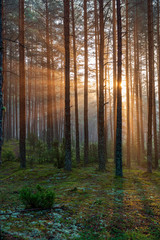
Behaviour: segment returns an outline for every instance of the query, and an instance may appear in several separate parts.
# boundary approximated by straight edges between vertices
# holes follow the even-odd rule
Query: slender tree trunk
[[[18,140],[18,80],[16,77],[16,79],[15,82],[16,80],[15,84],[16,84],[15,88],[16,92],[15,103],[15,108],[16,122],[16,140]],[[16,64],[16,70],[17,76],[18,74],[18,68],[17,67],[18,67]]]
[[[129,63],[128,58],[128,29],[129,31],[128,26],[128,0],[126,0],[126,94],[127,104],[126,102],[127,107],[126,108],[127,112],[126,116],[127,114],[127,167],[131,168],[130,157],[130,107],[129,90],[129,78],[128,67]]]
[[[3,126],[2,124],[3,114],[2,110],[3,106],[2,91],[3,79],[3,41],[2,37],[3,33],[2,31],[3,17],[2,18],[3,14],[3,2],[4,1],[0,0],[0,166],[2,162],[1,159],[1,153],[3,140],[2,135],[2,130]]]
[[[122,40],[122,35],[121,16],[121,5],[120,0],[117,0],[117,21],[118,39],[118,68],[117,87],[117,117],[116,136],[116,152],[115,156],[116,170],[116,176],[120,176],[121,177],[123,176],[122,167],[122,85],[121,87],[122,81]]]
[[[76,54],[76,45],[75,28],[74,11],[74,4],[73,0],[72,1],[72,23],[73,39],[73,47],[74,63],[74,83],[75,99],[75,118],[76,134],[76,160],[79,165],[80,161],[80,155],[79,138],[79,124],[78,107],[78,100],[77,83],[77,71]]]
[[[3,43],[3,58],[2,56],[3,60],[3,89],[4,101],[4,105],[6,109],[7,103],[7,66],[6,62],[7,56],[6,45],[6,41],[4,40],[6,32],[6,17],[7,19],[5,8],[5,4],[4,0],[1,0],[2,4],[2,18],[1,16],[2,22],[2,33],[3,37],[2,35]],[[7,129],[7,121],[6,114],[4,114],[3,117],[3,129],[2,134],[3,140],[7,135],[7,131],[4,129]],[[4,17],[5,14],[5,19]]]
[[[37,66],[37,43],[36,45],[36,51],[35,55],[36,53],[35,62],[36,60],[34,75],[34,100],[35,98],[34,105],[34,133],[37,137],[38,136],[37,132],[38,128],[38,117],[37,119],[38,111],[38,104],[37,93],[38,89],[37,78],[37,70],[36,72]]]
[[[47,145],[49,150],[51,148],[51,144],[53,140],[53,127],[52,110],[52,90],[51,85],[52,87],[51,76],[51,72],[50,55],[50,46],[49,29],[49,19],[48,4],[48,0],[46,0],[46,39],[47,57]]]
[[[88,36],[87,23],[87,0],[84,0],[84,40],[85,58],[85,71],[84,88],[84,164],[85,166],[88,162],[88,147],[89,143],[88,130],[88,39],[87,34]]]
[[[105,153],[106,161],[108,161],[108,148],[107,150],[108,142],[108,131],[107,116],[107,69],[108,71],[107,66],[105,66],[105,94],[104,92],[105,96],[104,97],[105,101],[104,120],[104,129],[105,133],[104,131],[105,146]],[[108,55],[108,47],[107,49],[107,57]],[[108,56],[107,58],[107,63],[108,61]]]
[[[157,43],[158,47],[157,50],[157,54],[158,60],[157,58],[158,66],[158,93],[159,109],[159,137],[158,135],[159,142],[158,140],[159,144],[159,150],[160,148],[160,39],[159,24],[159,0],[157,0]],[[160,157],[160,152],[159,155]]]
[[[136,7],[136,18],[135,35],[135,51],[136,57],[135,62],[136,60],[135,65],[136,65],[135,70],[135,79],[136,95],[136,111],[137,127],[137,164],[140,165],[141,161],[141,150],[140,133],[140,124],[139,107],[139,99],[140,101],[139,94],[139,80],[140,82],[139,75],[139,48],[138,31],[138,22],[137,9],[137,5]]]
[[[141,158],[143,162],[144,160],[144,153],[145,155],[144,150],[144,128],[143,113],[143,105],[142,90],[142,86],[141,79],[143,78],[140,78],[139,83],[139,96],[140,102],[139,100],[140,108],[140,123],[141,139]]]
[[[60,88],[60,122],[59,133],[61,141],[62,141],[63,135],[64,118],[63,109],[64,109],[63,102],[63,96],[64,88],[63,90],[64,83],[63,70],[63,66],[62,61],[63,63],[62,54],[61,57],[61,73]]]
[[[45,131],[46,128],[44,127],[46,126],[45,123],[45,88],[44,73],[44,60],[43,55],[41,60],[42,76],[42,86],[41,90],[42,98],[42,114],[41,112],[42,116],[42,124],[43,140],[45,141],[46,138]],[[43,49],[42,47],[42,51],[43,53]]]
[[[54,138],[57,142],[59,140],[58,131],[58,126],[57,111],[57,102],[56,95],[55,80],[55,75],[54,60],[52,56],[52,85],[53,101],[53,107],[54,123]]]
[[[154,76],[153,78],[153,104],[152,102],[153,106],[153,124],[154,140],[154,153],[155,167],[157,170],[158,166],[158,150],[157,135],[157,126],[156,111],[156,106],[155,91],[155,85]],[[153,77],[154,75],[154,67],[153,69]]]
[[[130,100],[130,123],[131,139],[131,146],[130,144],[131,150],[131,157],[133,160],[134,153],[133,155],[134,151],[133,153],[134,147],[134,136],[133,132],[134,133],[133,123],[133,119],[134,103],[134,98],[133,83],[132,68],[132,60],[131,45],[131,39],[130,42],[130,46],[129,44],[130,48],[130,93],[131,91]]]
[[[147,157],[148,167],[147,169],[150,174],[152,171],[152,108],[153,90],[153,54],[154,54],[153,51],[154,47],[153,46],[153,32],[152,21],[153,9],[152,0],[148,0],[148,41],[149,59],[149,99],[148,116],[148,133],[147,150]]]
[[[112,124],[113,126],[112,122],[113,124],[112,115],[112,101],[111,90],[111,86],[109,76],[109,67],[108,70],[108,87],[109,101],[109,109],[110,123],[110,129],[111,139],[113,139],[113,127]]]
[[[147,41],[145,45],[146,57],[146,85],[147,99],[147,112],[148,110],[148,106],[149,92],[149,87],[148,74],[148,54]]]
[[[153,40],[153,51],[152,55],[153,61],[152,71],[153,81],[152,91],[153,97],[153,124],[154,140],[154,149],[155,167],[157,170],[158,166],[158,150],[157,135],[157,126],[156,111],[156,102],[155,89],[155,85],[154,70],[154,37]],[[152,16],[152,35],[154,34],[153,19],[153,13]]]
[[[98,71],[98,38],[97,33],[98,35],[98,21],[97,6],[97,0],[94,0],[94,9],[95,25],[95,59],[96,75],[96,92],[97,108],[97,136],[98,134],[98,116],[99,110],[98,106],[99,102],[99,95],[98,90],[99,92],[99,86]]]
[[[29,72],[28,87],[28,105],[29,103],[28,108],[28,136],[31,132],[30,126],[31,118],[31,95],[32,89],[31,91],[32,87],[31,89],[32,75],[33,77],[32,73],[33,75],[32,71],[33,57],[31,54],[30,65]]]
[[[9,79],[8,77],[9,81],[9,86],[7,87],[9,87],[8,106],[9,104],[8,109],[8,129],[9,127],[8,132],[8,139],[11,139],[12,138],[11,133],[12,126],[11,125],[11,117],[12,119],[11,115],[12,99],[11,100],[12,96],[12,81],[11,83],[12,79],[11,75],[12,69],[12,61],[11,48],[12,50],[11,41],[9,45],[10,50],[9,63],[9,72],[10,70],[9,75]]]
[[[65,168],[67,171],[71,171],[71,138],[70,119],[70,49],[69,44],[70,40],[69,35],[70,34],[69,27],[69,0],[64,0],[64,32],[65,40],[64,38],[65,44]]]
[[[116,14],[115,1],[117,0],[112,0],[113,2],[113,110],[114,114],[113,118],[114,126],[114,153],[115,155],[116,144],[115,146],[116,142],[116,126],[117,122],[116,124],[117,112],[117,100],[116,95],[117,97],[116,90],[117,74],[117,65],[116,67],[117,62],[115,61],[117,61],[116,52]]]
[[[25,168],[26,166],[26,121],[25,98],[25,65],[24,46],[24,0],[19,0],[19,71],[20,87],[19,91],[20,95],[20,162],[21,168]]]
[[[100,73],[99,80],[100,78],[99,84],[100,82],[99,89],[99,108],[98,123],[99,127],[98,134],[98,150],[99,166],[99,170],[104,171],[105,169],[105,151],[104,132],[104,28],[103,9],[103,0],[100,0],[99,2],[100,16],[100,52],[99,65]]]

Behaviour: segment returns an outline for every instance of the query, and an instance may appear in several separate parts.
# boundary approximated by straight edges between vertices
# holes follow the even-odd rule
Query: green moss
[[[34,185],[40,184],[44,187],[50,190],[55,190],[56,194],[55,203],[66,207],[63,214],[68,214],[71,219],[65,221],[65,217],[58,220],[64,224],[75,219],[80,225],[80,237],[76,239],[105,239],[112,240],[116,239],[139,240],[155,240],[160,239],[160,225],[159,216],[160,202],[158,201],[160,192],[160,174],[157,170],[151,175],[146,174],[144,170],[132,170],[124,169],[124,176],[123,180],[114,178],[114,167],[113,160],[110,159],[107,167],[108,171],[102,173],[96,170],[98,165],[90,165],[85,168],[73,168],[71,173],[67,173],[62,169],[58,169],[51,164],[36,164],[32,169],[28,164],[26,170],[20,170],[18,162],[7,162],[1,166],[0,176],[2,197],[1,202],[1,209],[6,210],[10,209],[13,210],[19,207],[23,207],[19,199],[19,190],[26,185],[30,187]],[[30,222],[31,217],[26,217],[23,224],[20,230],[14,223],[14,218],[9,217],[5,224],[12,223],[12,228],[17,231],[21,231],[26,228],[27,221]],[[35,225],[40,231],[44,231],[43,226]],[[35,222],[43,216],[35,216]],[[92,225],[97,227],[93,230]],[[47,215],[46,219],[49,219]]]

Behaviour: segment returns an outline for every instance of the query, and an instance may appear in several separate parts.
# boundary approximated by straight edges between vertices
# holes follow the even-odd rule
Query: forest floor
[[[19,169],[19,164],[8,162],[0,167],[0,199],[1,239],[50,239],[63,240],[67,239],[82,240],[130,240],[160,240],[160,171],[154,171],[153,174],[148,174],[143,170],[136,169],[132,170],[124,169],[124,177],[121,179],[114,177],[114,170],[112,162],[108,163],[106,172],[101,173],[96,170],[96,165],[89,166],[85,168],[75,169],[70,173],[54,168],[52,164],[40,165],[24,170]],[[24,186],[36,186],[37,183],[47,188],[55,191],[56,195],[55,204],[52,210],[34,211],[23,211],[24,207],[19,199],[19,191]]]

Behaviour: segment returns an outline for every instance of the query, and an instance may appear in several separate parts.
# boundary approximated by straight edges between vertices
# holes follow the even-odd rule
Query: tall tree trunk
[[[98,134],[98,116],[99,110],[98,106],[99,100],[99,95],[98,90],[99,92],[99,86],[98,71],[98,21],[97,6],[97,0],[94,0],[94,9],[95,25],[95,59],[96,75],[96,92],[97,108],[97,136]]]
[[[121,5],[120,0],[117,0],[117,22],[118,40],[118,67],[117,86],[117,117],[116,136],[116,152],[115,156],[116,170],[116,176],[120,176],[121,177],[123,176],[122,165],[122,85],[121,87],[122,81],[122,40],[122,34],[121,15]]]
[[[126,99],[127,103],[126,101],[127,108],[126,106],[127,115],[126,113],[127,117],[127,167],[131,168],[130,155],[130,107],[129,90],[129,78],[128,67],[129,63],[128,58],[128,29],[129,31],[128,26],[128,0],[126,0],[126,96],[127,94]]]
[[[159,150],[160,148],[160,39],[159,24],[159,0],[157,0],[157,43],[158,47],[157,50],[157,54],[158,60],[157,58],[158,66],[158,93],[159,109],[159,137],[158,135],[159,142],[158,140],[159,144]],[[159,155],[160,157],[160,152]]]
[[[147,100],[147,110],[148,112],[148,107],[149,93],[149,87],[148,74],[148,54],[147,41],[145,45],[146,59],[146,86]]]
[[[152,102],[153,106],[153,124],[154,140],[154,157],[155,163],[154,161],[155,165],[154,163],[156,170],[158,167],[158,150],[157,135],[157,126],[156,111],[156,102],[155,89],[155,85],[154,70],[154,37],[153,40],[153,54],[152,52],[153,64],[152,68],[153,84],[152,90],[153,98],[153,104]],[[152,35],[154,34],[153,31],[154,33],[153,20],[153,13],[152,16]]]
[[[9,79],[9,86],[8,84],[9,89],[7,90],[9,90],[8,103],[8,140],[10,140],[12,138],[11,133],[12,126],[11,125],[11,120],[12,116],[11,112],[12,104],[12,81],[11,83],[12,79],[11,73],[12,71],[12,57],[11,53],[12,49],[11,43],[10,41],[9,48],[10,53],[9,58],[9,76],[8,81]]]
[[[34,77],[34,100],[35,98],[34,105],[34,132],[35,136],[37,136],[38,124],[37,118],[38,112],[38,103],[37,99],[38,101],[37,96],[38,87],[37,80],[37,70],[36,72],[37,68],[37,42],[35,46],[36,51],[35,56],[36,54],[35,60],[36,64],[35,62]]]
[[[19,71],[20,87],[19,91],[20,97],[20,164],[21,168],[25,168],[26,166],[26,121],[25,98],[25,65],[24,46],[24,0],[19,0]]]
[[[147,169],[150,174],[152,171],[152,108],[153,90],[153,54],[154,54],[153,51],[154,47],[153,46],[153,32],[152,21],[153,9],[152,0],[148,0],[148,41],[149,59],[149,98],[148,115],[148,131],[147,148],[147,159],[148,167]]]
[[[88,146],[89,142],[88,131],[88,39],[87,34],[88,36],[87,23],[87,0],[84,0],[84,41],[85,59],[85,71],[84,88],[84,164],[85,166],[88,162]]]
[[[76,134],[76,159],[77,163],[80,163],[80,155],[79,138],[79,124],[78,107],[78,100],[77,83],[77,71],[76,54],[76,45],[75,28],[74,11],[74,4],[73,0],[72,1],[72,23],[73,39],[73,47],[74,63],[74,83],[75,99],[75,118]]]
[[[59,133],[60,139],[62,142],[63,134],[64,118],[63,109],[64,109],[63,104],[63,98],[64,86],[63,88],[64,84],[63,69],[63,63],[62,65],[63,60],[62,57],[62,53],[61,55],[61,73],[60,88],[60,104],[59,102],[60,106],[59,104],[60,112],[60,119],[59,123],[60,127],[59,128]]]
[[[140,113],[140,123],[141,139],[141,158],[143,162],[144,159],[144,154],[145,156],[144,147],[144,128],[143,113],[143,105],[142,90],[142,81],[141,83],[142,76],[139,81],[139,96],[140,102],[139,100],[140,107],[140,111],[139,109]]]
[[[5,40],[4,40],[6,32],[6,17],[7,19],[5,8],[5,4],[4,0],[0,1],[2,2],[2,9],[1,13],[2,15],[1,20],[2,18],[2,33],[3,37],[2,35],[3,43],[3,58],[2,56],[3,60],[3,89],[4,101],[4,105],[6,109],[7,103],[7,66],[6,62],[7,58],[7,54],[6,47],[7,49],[6,42]],[[4,129],[7,129],[7,121],[6,114],[4,114],[3,119],[3,127],[2,136],[4,139],[7,135],[7,131]],[[5,14],[5,19],[4,17]]]
[[[70,119],[70,49],[69,44],[70,40],[69,35],[70,34],[69,27],[69,3],[70,1],[68,0],[64,0],[64,29],[65,53],[65,168],[67,171],[71,171],[71,138]]]
[[[57,142],[59,140],[58,131],[58,126],[57,111],[57,102],[56,95],[55,80],[55,73],[54,60],[52,56],[52,85],[53,101],[53,107],[54,123],[54,138]]]
[[[15,85],[16,84],[15,88],[16,92],[15,104],[15,108],[16,122],[16,140],[18,140],[18,130],[19,132],[18,127],[18,79],[17,77],[15,81],[16,81]],[[18,76],[18,65],[17,67],[18,63],[16,66],[16,72]]]
[[[131,45],[131,39],[130,41],[130,46],[129,44],[130,48],[130,93],[131,91],[130,100],[130,123],[131,139],[131,146],[130,144],[131,150],[131,157],[133,160],[134,154],[134,133],[133,120],[134,104],[134,92],[133,83],[132,68],[132,60]]]
[[[44,142],[46,140],[46,136],[45,131],[46,127],[44,126],[46,126],[45,121],[45,88],[44,73],[44,59],[43,55],[41,61],[41,65],[42,71],[41,69],[42,73],[42,86],[41,90],[42,98],[42,114],[41,112],[42,116],[42,127],[43,135],[42,134],[43,137]],[[43,53],[43,49],[42,47],[42,51]]]
[[[0,166],[2,162],[1,159],[1,153],[3,140],[2,137],[2,128],[3,128],[2,124],[3,114],[2,110],[3,106],[2,92],[3,78],[3,41],[2,37],[3,33],[2,31],[3,17],[2,18],[3,14],[3,2],[4,1],[0,0]]]
[[[107,92],[107,79],[108,75],[107,77],[108,68],[109,67],[105,66],[105,90],[104,95],[105,93],[104,99],[105,103],[104,116],[104,132],[105,130],[104,135],[104,137],[105,141],[104,139],[105,145],[105,156],[107,162],[108,160],[108,152],[107,148],[108,144],[108,131],[107,116],[107,95],[108,97]],[[108,46],[107,49],[107,58],[106,62],[108,62]]]
[[[49,29],[49,19],[48,4],[48,0],[46,0],[46,39],[47,57],[47,145],[49,150],[51,148],[51,144],[53,139],[53,127],[52,110],[52,90],[51,85],[52,87],[51,76],[51,71],[50,54],[50,46]]]
[[[116,125],[117,123],[116,124],[117,112],[117,105],[116,90],[117,74],[117,65],[116,67],[117,62],[115,61],[117,61],[116,52],[116,14],[115,1],[117,0],[112,0],[113,2],[113,110],[114,114],[113,118],[114,126],[114,153],[115,155],[116,144],[115,146],[116,142]]]
[[[135,37],[134,41],[135,41],[134,45],[135,45],[134,49],[135,59],[135,77],[134,82],[135,80],[136,99],[136,112],[137,128],[137,157],[136,155],[137,160],[137,164],[140,165],[141,161],[141,150],[140,133],[140,128],[139,111],[139,49],[138,32],[138,23],[137,8],[137,4],[136,7],[136,13],[135,30]]]
[[[31,94],[32,90],[30,89],[32,89],[31,84],[33,75],[32,71],[33,57],[31,53],[30,63],[29,72],[28,78],[29,76],[28,83],[28,136],[31,132],[30,126],[31,118]]]
[[[100,0],[99,2],[100,16],[100,50],[99,67],[100,71],[99,82],[99,105],[98,124],[99,128],[98,133],[98,150],[99,166],[99,170],[104,171],[105,169],[105,151],[104,132],[104,28],[103,9],[103,0]]]

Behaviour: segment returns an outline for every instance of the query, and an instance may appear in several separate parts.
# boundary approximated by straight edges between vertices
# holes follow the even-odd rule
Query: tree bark
[[[25,64],[24,45],[24,0],[19,0],[19,73],[20,87],[19,91],[20,97],[20,164],[21,168],[25,168],[26,166],[26,122],[25,97]]]
[[[75,118],[76,134],[76,160],[78,165],[80,162],[80,154],[79,137],[79,124],[78,107],[78,99],[77,82],[77,69],[76,56],[77,58],[76,53],[76,43],[75,28],[74,11],[74,2],[73,0],[71,1],[72,7],[72,23],[73,39],[73,46],[74,68],[74,84],[75,100]]]
[[[84,164],[85,166],[88,162],[88,147],[89,143],[88,130],[88,39],[87,34],[88,36],[87,23],[87,0],[84,0],[84,41],[85,59],[85,69],[84,86]]]
[[[97,6],[97,0],[94,0],[94,9],[95,25],[95,59],[96,75],[96,92],[97,108],[97,136],[98,134],[98,122],[99,106],[99,85],[98,70],[98,21]]]
[[[160,147],[160,39],[159,24],[159,0],[157,0],[157,44],[158,46],[157,50],[157,54],[158,60],[157,58],[158,68],[158,94],[159,110],[159,137],[158,135],[159,149]],[[160,157],[160,152],[159,155]]]
[[[52,109],[52,90],[51,85],[52,87],[51,75],[51,71],[50,54],[50,45],[49,28],[49,19],[48,4],[48,0],[46,0],[46,40],[47,58],[47,145],[49,150],[51,148],[51,144],[53,140],[53,126]]]
[[[127,114],[126,113],[127,117],[127,167],[129,168],[131,167],[130,156],[130,106],[129,89],[129,81],[128,64],[129,64],[128,57],[128,30],[129,32],[128,25],[128,0],[126,0],[126,96],[127,94],[126,99],[126,106],[127,104],[126,108]]]
[[[121,4],[120,0],[117,0],[117,23],[118,41],[118,68],[117,87],[117,117],[116,136],[116,152],[115,156],[116,170],[116,176],[120,176],[121,177],[123,176],[122,165],[122,85],[121,87],[122,81],[122,40],[122,34],[121,15]]]
[[[100,16],[100,50],[99,67],[100,71],[99,82],[99,105],[98,124],[99,128],[98,133],[98,150],[99,166],[99,170],[104,171],[105,169],[105,151],[104,132],[104,28],[103,9],[103,0],[100,0],[99,2]]]
[[[115,155],[116,143],[116,126],[117,122],[116,124],[117,112],[117,97],[116,90],[117,74],[117,65],[116,67],[117,62],[115,61],[117,61],[116,50],[116,13],[115,4],[115,0],[113,0],[113,110],[114,114],[113,118],[114,126],[114,153]]]
[[[2,126],[3,114],[2,110],[3,106],[2,89],[3,81],[3,37],[2,39],[3,35],[2,29],[3,19],[3,2],[4,1],[0,0],[0,166],[2,162],[1,159],[2,143],[3,143],[2,132],[3,124]]]
[[[71,138],[70,119],[70,53],[69,40],[70,42],[69,35],[70,34],[69,27],[69,0],[64,0],[64,29],[65,53],[65,170],[70,171],[71,171]]]
[[[153,34],[152,19],[153,11],[152,0],[148,0],[148,41],[149,59],[149,98],[148,115],[148,131],[147,148],[147,164],[148,162],[147,169],[150,174],[152,171],[152,108],[153,90],[153,53]]]

